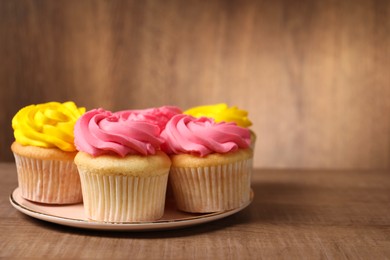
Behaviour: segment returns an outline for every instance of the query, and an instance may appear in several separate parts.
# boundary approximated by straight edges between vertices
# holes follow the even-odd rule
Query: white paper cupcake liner
[[[252,159],[249,159],[229,164],[194,168],[181,168],[171,167],[170,179],[178,209],[188,212],[201,213],[223,211],[240,207],[250,200],[250,188],[252,169]]]
[[[143,177],[119,175],[110,175],[98,174],[84,170],[80,170],[80,174],[82,186],[85,213],[88,219],[96,221],[111,222],[126,222],[149,221],[157,220],[163,216],[164,212],[166,188],[168,177],[168,171],[165,175]]]
[[[82,194],[80,180],[77,168],[73,161],[42,160],[38,159],[30,158],[14,154],[18,176],[18,184],[21,190],[22,197],[29,200],[36,202],[52,204],[72,204],[82,202]]]

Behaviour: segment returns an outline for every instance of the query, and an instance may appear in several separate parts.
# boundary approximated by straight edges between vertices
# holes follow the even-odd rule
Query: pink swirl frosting
[[[233,123],[216,123],[213,119],[204,117],[199,118],[195,118],[191,116],[181,114],[175,116],[167,123],[166,128],[162,131],[161,135],[165,140],[167,142],[162,145],[162,149],[169,154],[194,154],[202,157],[212,153],[225,153],[235,151],[241,148],[248,148],[250,145],[250,131],[246,128],[240,127]]]
[[[173,106],[161,106],[163,107],[145,109],[137,110],[127,110],[116,112],[118,114],[123,118],[132,120],[149,122],[156,125],[160,127],[160,132],[165,129],[166,123],[174,116],[183,112],[180,108]]]
[[[104,154],[116,154],[123,157],[129,154],[152,155],[158,150],[163,142],[163,139],[159,137],[159,127],[149,122],[133,120],[123,117],[119,114],[114,113],[101,109],[94,109],[87,112],[76,122],[74,131],[75,137],[75,145],[77,150],[85,152],[94,156],[98,156]]]

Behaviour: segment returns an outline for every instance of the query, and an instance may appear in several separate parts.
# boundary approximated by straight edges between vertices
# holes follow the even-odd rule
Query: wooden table
[[[97,258],[194,259],[232,259],[279,258],[316,259],[320,258],[341,259],[381,259],[390,258],[390,172],[383,170],[357,171],[301,170],[255,170],[253,180],[254,200],[249,207],[238,213],[224,219],[184,229],[152,232],[130,232],[94,231],[72,228],[37,220],[21,213],[12,207],[9,201],[9,195],[17,185],[16,171],[13,163],[1,163],[0,168],[0,257],[70,258],[81,257]]]

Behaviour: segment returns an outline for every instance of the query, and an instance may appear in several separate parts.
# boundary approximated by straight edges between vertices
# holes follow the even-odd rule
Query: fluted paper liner
[[[106,175],[84,170],[80,170],[80,174],[82,186],[85,212],[88,219],[97,221],[112,222],[125,222],[148,221],[156,220],[162,217],[164,212],[166,188],[168,176],[168,170],[166,174],[155,176],[137,176],[115,175]]]
[[[21,194],[23,198],[36,202],[52,204],[70,204],[82,202],[82,193],[79,175],[77,168],[73,161],[45,160],[25,157],[14,153],[18,176],[18,184],[21,190]]]
[[[189,168],[180,168],[172,167],[170,174],[170,182],[171,182],[178,209],[188,212],[199,213],[214,212],[228,210],[240,207],[250,200],[250,186],[252,170],[252,159],[250,159],[227,164],[203,167]]]

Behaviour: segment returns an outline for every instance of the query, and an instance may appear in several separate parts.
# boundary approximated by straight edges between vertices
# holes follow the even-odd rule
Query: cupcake
[[[242,127],[248,128],[253,124],[248,118],[248,112],[240,109],[236,106],[228,107],[228,105],[224,103],[218,103],[220,104],[199,106],[191,108],[182,113],[193,116],[197,118],[202,117],[208,117],[212,118],[217,122],[233,122]],[[251,148],[254,149],[256,140],[256,136],[254,132],[250,128],[251,138]]]
[[[112,222],[128,222],[151,221],[157,220],[163,216],[165,203],[165,195],[169,171],[171,163],[169,157],[159,149],[164,140],[158,136],[160,131],[158,126],[149,122],[123,117],[121,112],[117,114],[101,109],[94,109],[84,114],[77,122],[75,126],[75,142],[78,152],[75,158],[75,162],[79,171],[82,187],[85,213],[88,219],[95,221]]]
[[[70,204],[82,202],[82,194],[80,181],[77,169],[73,161],[77,152],[74,143],[74,134],[73,136],[74,125],[78,118],[85,112],[85,108],[79,108],[72,102],[58,103],[60,102],[49,102],[47,103],[27,106],[18,111],[12,120],[12,124],[15,140],[11,146],[15,159],[18,177],[18,185],[20,189],[22,197],[28,200],[41,203],[56,204]]]
[[[250,201],[250,188],[253,152],[250,146],[250,131],[233,123],[216,123],[213,119],[204,117],[198,118],[181,114],[173,117],[167,124],[161,135],[165,140],[163,148],[170,156],[172,163],[169,177],[178,209],[188,212],[201,213],[223,211],[241,207]]]

